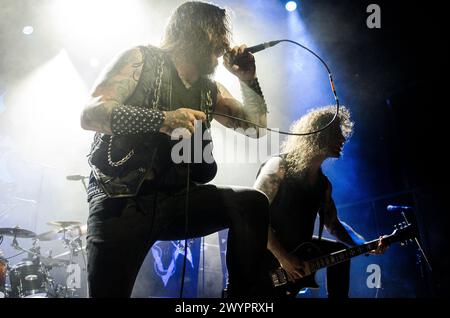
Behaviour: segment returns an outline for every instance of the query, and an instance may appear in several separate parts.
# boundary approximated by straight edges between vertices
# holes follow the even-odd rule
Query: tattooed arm
[[[273,157],[269,159],[262,169],[255,182],[253,187],[258,190],[262,192],[267,196],[269,201],[269,205],[271,205],[276,196],[281,182],[284,178],[285,170],[284,166],[280,157]]]
[[[282,161],[281,157],[272,157],[264,166],[261,171],[256,180],[253,186],[256,189],[262,192],[267,196],[269,201],[269,205],[272,204],[278,192],[280,184],[284,177],[285,171]],[[269,223],[268,236],[268,244],[267,248],[275,255],[280,262],[288,255],[288,253],[279,242],[275,235],[271,226]]]
[[[201,112],[185,108],[181,108],[174,111],[163,112],[135,107],[138,105],[124,105],[125,101],[132,95],[140,78],[144,62],[143,54],[139,48],[134,48],[119,55],[115,62],[111,64],[97,82],[89,100],[81,115],[81,128],[96,131],[110,135],[119,134],[129,134],[158,131],[169,134],[176,128],[181,127],[185,128],[192,132],[194,131],[194,120],[206,120],[206,115]],[[132,125],[119,120],[124,117],[135,120],[136,124]]]
[[[82,113],[81,118],[81,125],[83,129],[91,130],[107,134],[112,135],[111,122],[111,115],[114,108],[124,103],[127,98],[133,93],[141,74],[143,63],[143,56],[139,48],[134,48],[121,54],[105,71],[100,77],[97,82],[92,93],[89,101]]]
[[[223,85],[217,82],[218,90],[217,106],[216,111],[252,122],[263,127],[267,127],[267,107],[256,77],[256,72],[255,59],[251,53],[244,53],[246,45],[234,48],[224,56],[224,66],[233,74],[239,78],[244,102],[243,104],[234,98]],[[260,137],[266,134],[265,129],[260,129],[254,125],[237,120],[217,115],[213,118],[228,128],[240,128],[237,131],[251,137]],[[236,58],[242,59],[239,65],[235,64]]]
[[[262,105],[263,99],[261,103],[256,102],[243,104],[234,98],[224,86],[217,82],[218,90],[218,97],[216,109],[217,112],[222,113],[253,122],[263,127],[267,127],[267,118],[265,108],[266,107]],[[265,129],[260,129],[254,125],[237,120],[218,115],[214,115],[214,119],[226,127],[236,129],[237,132],[244,134],[250,137],[257,138],[265,135]]]
[[[309,273],[309,268],[307,267],[307,263],[290,254],[280,242],[276,235],[275,231],[269,224],[268,235],[268,243],[267,247],[277,259],[281,266],[285,270],[289,280],[293,281],[302,277],[303,277]],[[281,183],[285,176],[285,168],[282,162],[282,159],[278,157],[272,157],[266,164],[255,182],[254,187],[267,195],[270,204],[272,204],[278,192]]]
[[[288,278],[292,281],[300,278],[306,275],[309,270],[306,263],[291,254],[285,249],[276,236],[276,233],[273,228],[269,225],[268,234],[268,243],[267,247],[277,259],[282,267],[286,271]],[[269,200],[269,203],[272,204],[278,192],[279,187],[285,175],[285,170],[281,158],[277,157],[273,157],[266,163],[254,184],[254,188],[259,190],[266,194]]]

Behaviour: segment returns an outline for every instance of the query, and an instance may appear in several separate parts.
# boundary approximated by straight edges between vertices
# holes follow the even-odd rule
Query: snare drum
[[[12,267],[9,273],[9,278],[11,286],[11,296],[23,298],[28,297],[34,295],[38,295],[46,294],[45,274],[42,266],[31,261],[24,261],[19,263]]]

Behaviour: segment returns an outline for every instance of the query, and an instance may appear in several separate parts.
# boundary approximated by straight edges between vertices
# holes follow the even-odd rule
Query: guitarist
[[[230,49],[230,34],[226,10],[211,4],[193,1],[184,3],[177,8],[168,22],[161,47],[146,46],[133,48],[123,53],[99,79],[81,116],[81,127],[97,132],[89,158],[92,170],[88,192],[90,211],[88,219],[88,283],[91,297],[130,297],[136,277],[147,253],[156,240],[176,240],[207,235],[229,227],[227,262],[229,277],[229,296],[254,295],[260,290],[256,285],[260,280],[256,272],[267,243],[268,201],[264,194],[251,188],[220,187],[205,183],[212,180],[216,172],[215,160],[203,160],[189,165],[175,162],[171,156],[171,149],[178,141],[171,140],[171,133],[178,128],[185,128],[189,134],[193,134],[196,121],[203,122],[200,133],[205,133],[208,122],[205,112],[210,111],[232,115],[266,127],[266,105],[256,77],[254,56],[244,51],[245,45]],[[225,52],[224,66],[240,80],[244,102],[242,106],[223,86],[211,79],[219,59]],[[212,117],[226,127],[236,128],[252,137],[259,137],[255,130],[247,130],[248,124],[223,117]],[[208,142],[203,142],[201,149],[193,149],[201,154],[211,150]]]
[[[291,253],[301,243],[313,241],[323,254],[327,254],[344,249],[348,245],[352,246],[365,243],[364,239],[349,226],[338,218],[336,209],[332,196],[332,186],[329,180],[322,172],[321,165],[328,158],[339,158],[344,144],[351,134],[353,125],[349,112],[345,107],[341,107],[338,116],[331,126],[319,133],[306,136],[290,136],[282,147],[283,153],[268,160],[260,169],[254,187],[267,195],[270,203],[270,222],[268,234],[268,248],[285,271],[289,280],[294,281],[306,276],[309,270],[306,262]],[[349,284],[350,262],[348,261],[327,268],[327,291],[329,297],[348,297]],[[312,110],[293,124],[291,131],[295,133],[300,133],[313,131],[325,126],[333,117],[335,109],[334,105]],[[320,238],[322,233],[322,224],[339,242]],[[314,225],[318,213],[321,221],[319,237],[313,238]],[[385,245],[380,237],[379,248],[372,253],[384,253]]]

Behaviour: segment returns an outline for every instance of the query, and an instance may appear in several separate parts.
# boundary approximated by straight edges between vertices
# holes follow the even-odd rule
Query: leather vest
[[[95,135],[88,161],[92,169],[88,194],[88,200],[94,195],[102,192],[111,198],[136,196],[145,180],[151,175],[155,182],[155,186],[163,186],[170,187],[170,183],[180,183],[178,176],[168,176],[168,170],[174,175],[179,167],[175,167],[170,157],[171,148],[174,143],[168,135],[159,132],[134,135],[111,136],[99,133]],[[174,110],[178,108],[172,104],[173,77],[174,67],[167,53],[158,48],[151,46],[140,47],[144,57],[144,62],[141,76],[133,93],[123,104],[139,107],[153,108],[165,111]],[[205,112],[214,110],[217,97],[217,85],[206,77],[200,79],[200,102],[199,109]],[[205,183],[214,178],[217,167],[215,163],[193,165],[194,170],[199,172],[191,175],[191,180]],[[201,176],[196,180],[196,174]],[[171,177],[174,181],[169,180]]]

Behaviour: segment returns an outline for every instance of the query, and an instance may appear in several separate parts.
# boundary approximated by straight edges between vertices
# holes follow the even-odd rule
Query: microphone
[[[244,50],[244,52],[240,57],[236,58],[236,57],[233,59],[231,64],[238,64],[246,59],[248,53],[256,53],[263,50],[273,46],[283,41],[281,40],[277,40],[275,41],[271,41],[260,44],[254,46],[248,47]]]
[[[403,211],[407,210],[411,210],[413,208],[410,206],[400,206],[388,205],[386,209],[388,210],[386,211],[392,212]]]
[[[277,44],[281,42],[281,40],[275,40],[277,41],[272,41],[266,42],[261,44],[246,48],[244,51],[244,53],[248,53],[248,52],[252,53],[256,53],[263,50],[276,45]]]
[[[77,175],[69,175],[65,177],[67,178],[66,179],[71,181],[75,181],[82,180],[88,178],[87,176]]]

